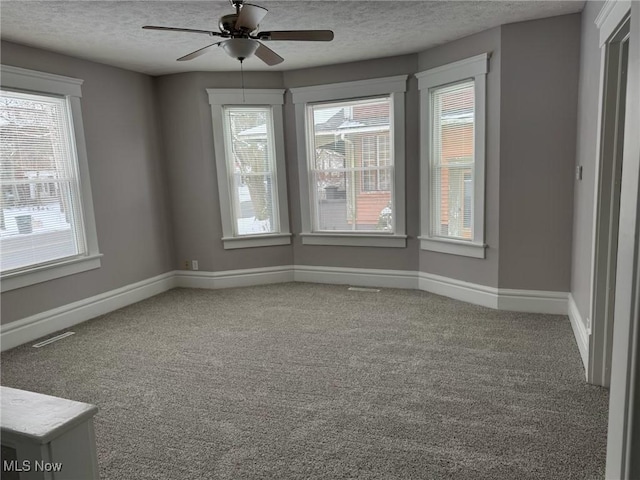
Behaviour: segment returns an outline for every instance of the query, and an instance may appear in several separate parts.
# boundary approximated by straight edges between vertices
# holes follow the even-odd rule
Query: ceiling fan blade
[[[147,25],[142,27],[144,29],[155,30],[168,31],[185,32],[192,33],[207,34],[211,36],[223,36],[220,32],[192,29],[180,28],[173,27],[155,26],[151,26]]]
[[[283,62],[285,60],[275,52],[269,48],[262,44],[258,48],[255,52],[255,55],[268,65],[271,66],[276,65]]]
[[[185,61],[193,59],[200,56],[205,53],[206,53],[208,49],[212,47],[217,46],[223,42],[216,42],[218,43],[211,44],[197,50],[177,59],[177,61]]]
[[[250,4],[243,4],[236,22],[235,27],[237,29],[242,29],[251,32],[257,29],[259,23],[265,16],[268,12],[268,10],[262,7]]]
[[[267,31],[258,33],[257,37],[261,40],[283,40],[306,41],[331,41],[334,37],[334,32],[330,30],[293,30],[291,31]]]

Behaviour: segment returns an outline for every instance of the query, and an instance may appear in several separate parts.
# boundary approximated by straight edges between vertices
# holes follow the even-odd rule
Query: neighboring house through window
[[[488,70],[488,55],[484,54],[475,57],[439,67],[418,74],[421,99],[421,249],[481,258],[485,257],[484,230],[485,121],[486,74]]]
[[[0,174],[2,182],[0,197],[0,242],[2,282],[2,291],[8,290],[100,267],[100,259],[96,233],[80,104],[82,80],[2,65],[0,100]]]
[[[223,229],[223,243],[225,249],[290,244],[290,238],[287,205],[282,116],[283,90],[260,90],[250,89],[243,91],[232,89],[207,89],[212,110],[216,162]]]
[[[364,136],[362,140],[362,164],[363,168],[362,187],[362,192],[387,191],[391,191],[392,187],[390,182],[392,166],[391,147],[388,132],[381,134]]]
[[[296,106],[303,229],[301,236],[304,244],[353,245],[396,247],[406,247],[404,191],[404,93],[406,89],[406,76],[291,89]]]

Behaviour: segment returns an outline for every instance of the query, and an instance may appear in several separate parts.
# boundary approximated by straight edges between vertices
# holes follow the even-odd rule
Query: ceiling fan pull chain
[[[245,94],[244,83],[243,64],[243,59],[240,59],[241,69],[241,79],[242,99],[244,105],[245,103]]]

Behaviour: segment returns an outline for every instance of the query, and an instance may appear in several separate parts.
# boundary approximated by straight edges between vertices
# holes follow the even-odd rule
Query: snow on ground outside
[[[0,230],[0,252],[1,262],[0,269],[4,272],[11,270],[49,262],[55,260],[74,256],[78,254],[78,247],[70,224],[66,222],[64,214],[59,203],[55,203],[44,206],[8,208],[3,209],[5,224],[5,228]],[[18,219],[21,216],[31,217],[31,232],[20,233],[18,227]],[[28,222],[23,225],[28,226]]]
[[[39,207],[30,207],[4,208],[5,229],[0,230],[0,236],[4,237],[6,236],[19,235],[17,217],[27,215],[32,217],[31,224],[33,233],[43,233],[70,229],[72,227],[66,221],[64,212],[62,212],[60,203],[53,203],[48,205]]]
[[[272,232],[269,219],[260,221],[254,215],[249,217],[237,219],[237,229],[238,235],[263,234]],[[241,185],[237,190],[239,203],[246,202],[251,202],[251,198],[249,188],[245,185]]]

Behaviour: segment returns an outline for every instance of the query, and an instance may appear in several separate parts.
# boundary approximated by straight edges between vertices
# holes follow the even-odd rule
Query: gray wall
[[[590,313],[591,291],[592,253],[594,229],[594,206],[596,190],[595,177],[598,154],[596,150],[597,137],[600,65],[601,57],[599,43],[599,33],[594,21],[605,2],[586,2],[582,15],[582,39],[580,56],[579,95],[577,131],[576,164],[583,166],[583,181],[575,181],[574,196],[573,241],[571,282],[571,293],[582,318],[585,322]]]
[[[205,88],[237,88],[241,84],[240,73],[214,73],[196,72],[158,77],[156,81],[157,101],[161,108],[161,124],[163,133],[174,230],[174,243],[173,268],[182,269],[184,260],[198,260],[200,271],[217,271],[287,265],[293,264],[292,247],[279,246],[229,250],[224,250],[222,242],[222,227],[215,164],[211,110]],[[245,88],[283,88],[282,72],[255,73],[245,73]]]
[[[490,70],[487,76],[486,160],[485,237],[488,246],[485,259],[479,259],[428,251],[420,251],[420,271],[494,287],[498,285],[499,247],[499,203],[500,199],[499,182],[501,153],[500,148],[501,62],[501,28],[498,27],[431,49],[419,54],[419,72],[483,53],[491,53]]]
[[[3,293],[1,309],[3,324],[146,279],[171,270],[171,252],[170,221],[164,174],[163,149],[157,123],[158,112],[153,92],[153,78],[141,74],[2,41],[1,50],[3,64],[37,70],[84,79],[82,109],[100,252],[104,254],[102,268]]]
[[[578,79],[580,46],[580,14],[575,14],[502,26],[502,37],[500,171],[500,249],[499,286],[504,288],[560,291],[567,292],[570,287],[572,226]]]
[[[418,126],[419,112],[417,82],[412,76],[408,82],[408,90],[405,95],[406,151],[406,195],[407,233],[409,237],[406,248],[387,248],[302,245],[299,235],[294,238],[294,260],[296,265],[318,265],[340,267],[404,270],[415,270],[418,260],[418,245],[417,240],[419,224],[419,163]],[[284,72],[284,83],[287,88],[343,82],[415,73],[417,66],[417,55],[404,55],[394,57],[323,67]],[[298,182],[298,158],[296,140],[296,126],[294,106],[288,93],[285,114],[285,123],[286,149],[292,222],[293,231],[297,233],[301,232],[301,217]]]

